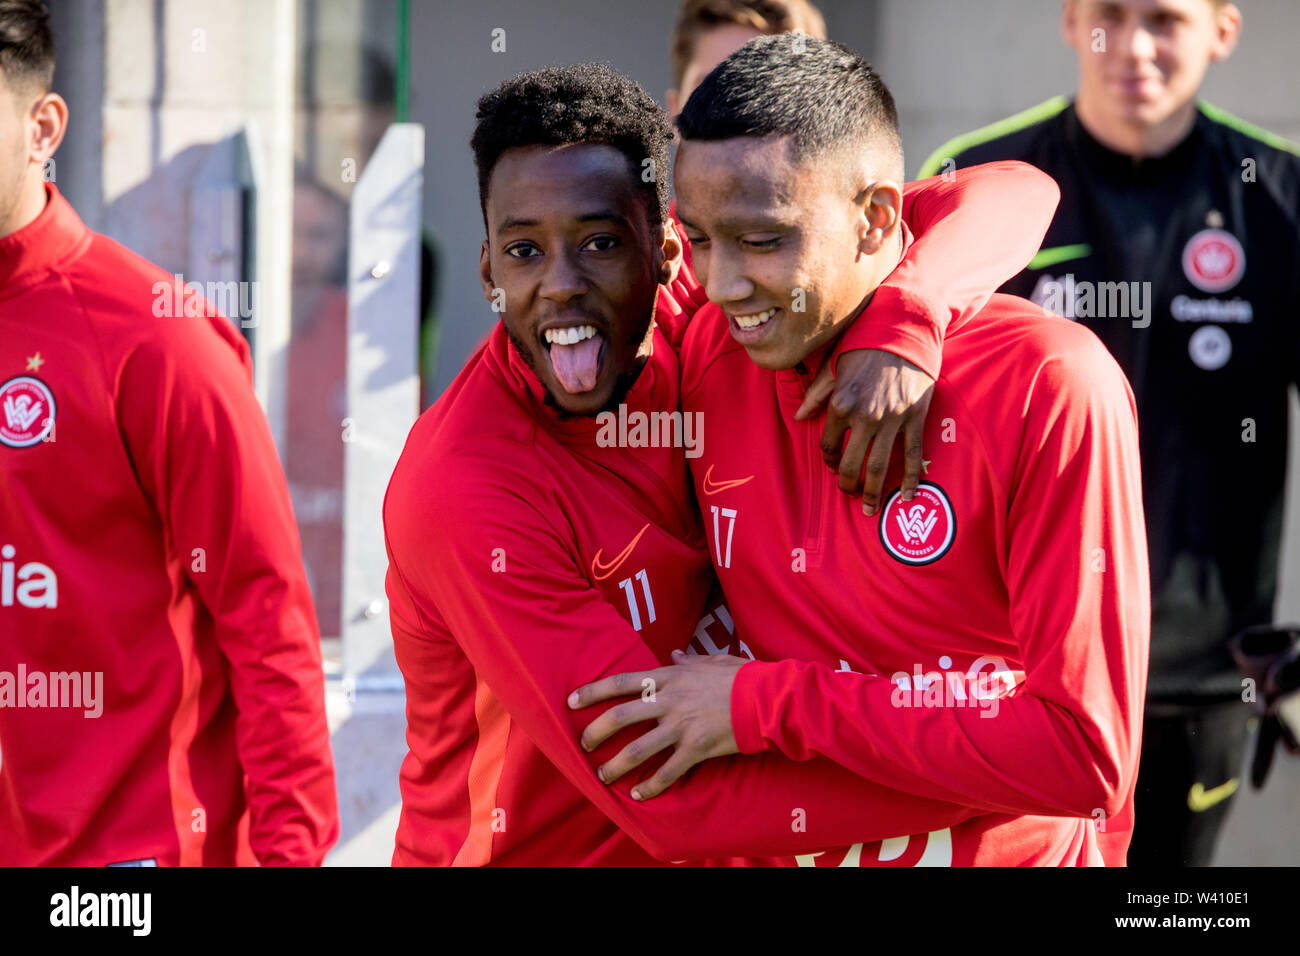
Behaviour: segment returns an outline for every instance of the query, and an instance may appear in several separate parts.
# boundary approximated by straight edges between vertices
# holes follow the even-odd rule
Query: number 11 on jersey
[[[638,631],[642,630],[642,619],[636,596],[632,576],[619,581],[620,587],[624,590],[628,603],[630,618],[634,629]],[[647,623],[653,623],[656,619],[655,607],[651,594],[646,570],[642,569],[635,574],[635,578],[641,582],[646,605],[647,617]]]

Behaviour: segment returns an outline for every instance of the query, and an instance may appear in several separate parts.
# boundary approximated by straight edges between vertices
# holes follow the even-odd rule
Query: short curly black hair
[[[892,95],[876,71],[857,53],[837,43],[790,33],[755,37],[716,67],[693,92],[676,121],[682,140],[716,141],[740,137],[790,136],[797,159],[837,149],[866,150],[879,164],[879,173],[902,181],[903,155],[897,110]]]
[[[540,69],[515,76],[478,100],[477,123],[471,142],[476,164],[481,207],[486,228],[486,207],[490,176],[501,155],[509,148],[537,145],[557,146],[584,143],[599,143],[615,147],[629,159],[629,170],[643,190],[652,225],[659,225],[667,219],[669,207],[668,153],[673,131],[663,108],[636,82],[602,63],[584,63],[566,67]]]

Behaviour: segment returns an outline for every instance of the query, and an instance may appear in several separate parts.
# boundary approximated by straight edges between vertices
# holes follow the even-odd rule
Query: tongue
[[[575,394],[589,391],[595,387],[599,368],[600,349],[603,344],[603,337],[598,333],[592,337],[573,345],[565,345],[555,344],[551,346],[550,356],[554,371],[561,384],[568,393]]]

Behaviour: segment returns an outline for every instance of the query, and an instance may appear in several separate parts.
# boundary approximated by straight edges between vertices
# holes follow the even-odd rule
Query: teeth
[[[746,330],[755,328],[767,322],[776,312],[776,308],[771,308],[762,312],[750,315],[743,316],[739,315],[735,316],[735,321],[739,327]]]
[[[598,332],[594,326],[585,325],[580,327],[554,328],[546,330],[544,334],[545,339],[548,344],[571,345],[595,336]]]

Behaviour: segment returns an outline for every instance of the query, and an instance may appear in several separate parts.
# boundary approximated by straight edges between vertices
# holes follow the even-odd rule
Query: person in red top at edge
[[[267,424],[252,390],[248,350],[236,327],[161,270],[85,226],[43,171],[67,128],[67,105],[50,89],[55,57],[47,10],[37,0],[0,0],[0,865],[137,865],[319,864],[340,833],[318,636],[287,491]]]
[[[671,130],[662,111],[638,85],[604,66],[584,65],[517,76],[480,100],[474,145],[486,231],[480,268],[484,294],[504,318],[441,399],[414,426],[388,489],[383,515],[390,560],[388,586],[396,654],[406,682],[409,750],[401,771],[402,808],[394,864],[627,864],[748,857],[793,865],[795,854],[952,826],[979,812],[961,804],[917,797],[822,760],[797,763],[780,754],[709,762],[686,786],[650,803],[633,799],[630,781],[606,788],[594,770],[616,750],[587,753],[577,743],[583,719],[565,704],[572,687],[605,674],[664,663],[675,650],[747,653],[747,643],[718,594],[686,464],[702,451],[694,425],[680,418],[677,344],[701,298],[668,213],[667,178],[643,179],[644,158],[665,170]],[[901,301],[927,304],[946,295],[981,298],[1028,258],[1059,194],[1050,179],[1016,163],[910,188],[904,207],[925,234],[911,252],[923,269],[900,268],[891,282]],[[864,325],[840,371],[864,395],[873,389],[848,373],[868,340],[890,337]],[[636,436],[635,419],[654,414],[671,423],[659,440]],[[621,439],[613,434],[618,417],[631,426]],[[929,259],[937,241],[944,267]]]
[[[710,535],[710,554],[734,619],[756,660],[716,657],[603,679],[572,694],[574,708],[619,697],[648,681],[656,695],[607,709],[584,729],[582,742],[608,754],[612,734],[628,744],[601,766],[604,781],[617,782],[669,739],[676,751],[652,777],[639,769],[638,796],[650,802],[689,767],[731,754],[833,762],[883,786],[971,808],[967,820],[807,859],[816,864],[1120,864],[1128,840],[1098,842],[1097,829],[1113,823],[1130,833],[1151,620],[1134,399],[1117,365],[1092,333],[1016,297],[995,294],[980,311],[953,319],[943,340],[943,364],[925,426],[926,473],[912,501],[903,500],[898,465],[889,468],[891,493],[875,520],[856,522],[820,459],[815,422],[795,421],[812,373],[839,355],[860,325],[893,321],[875,308],[872,295],[913,241],[900,219],[902,154],[892,97],[866,61],[837,44],[786,35],[753,39],[705,78],[679,116],[680,149],[675,172],[679,209],[710,304],[695,315],[683,346],[682,411],[704,417],[703,453],[690,464]],[[628,728],[647,719],[659,724],[630,742]]]

